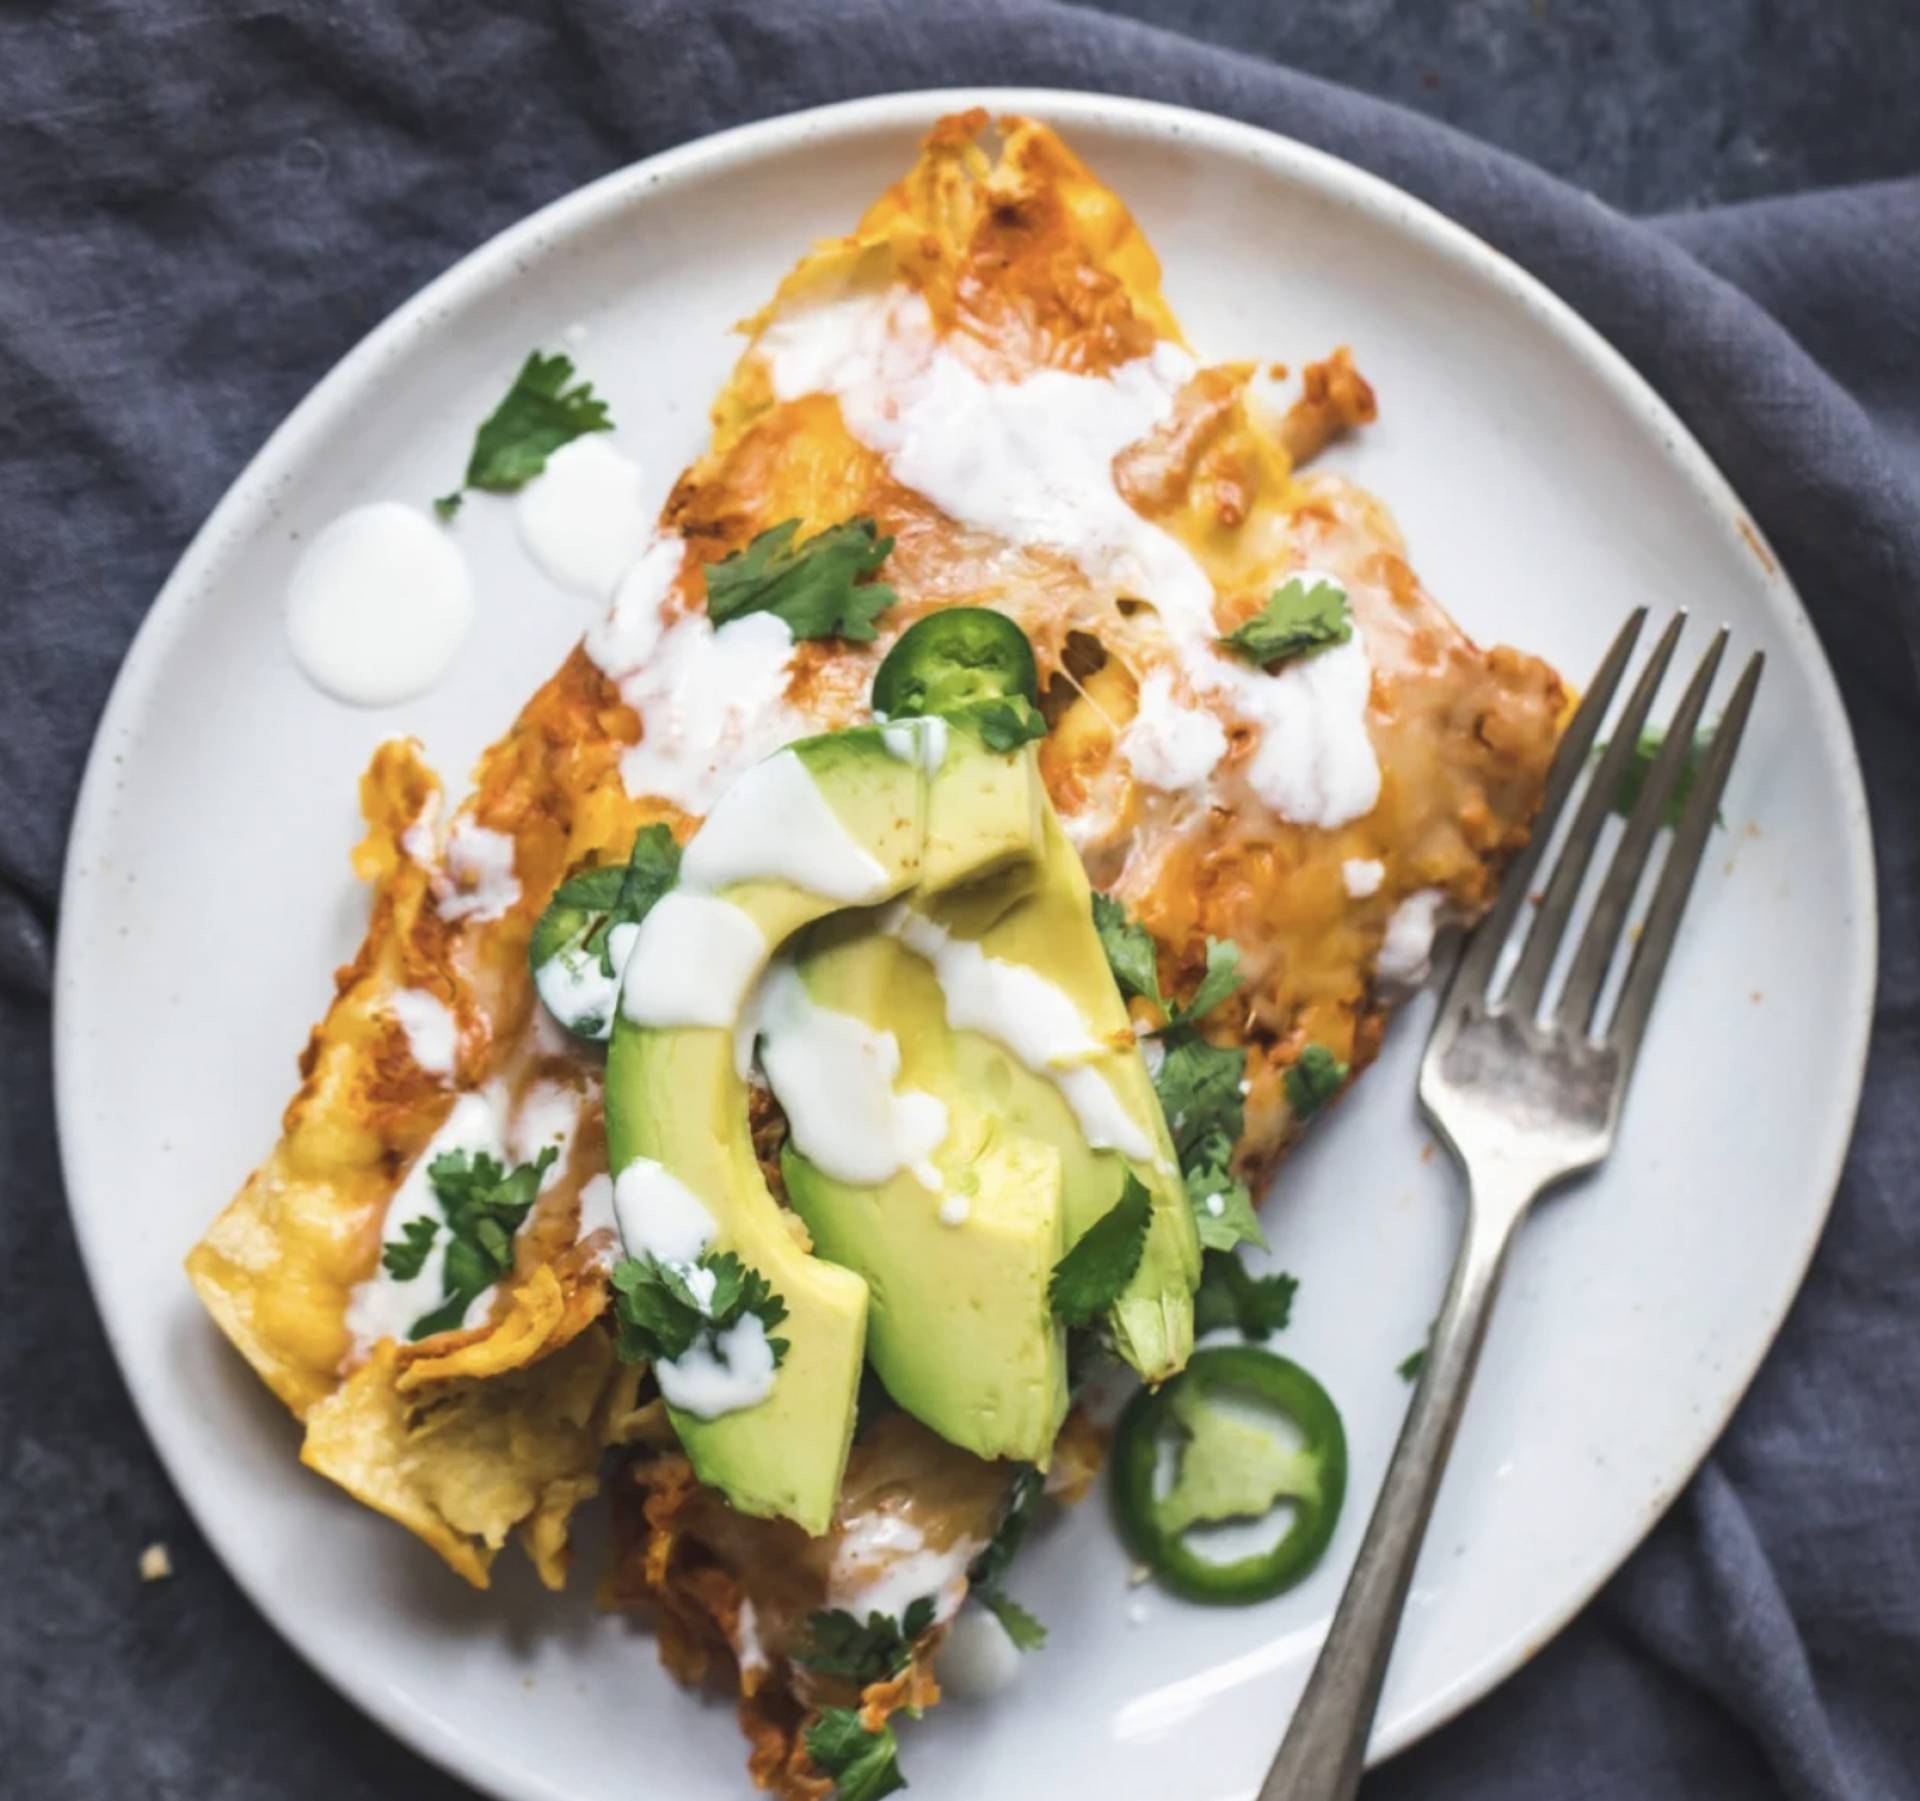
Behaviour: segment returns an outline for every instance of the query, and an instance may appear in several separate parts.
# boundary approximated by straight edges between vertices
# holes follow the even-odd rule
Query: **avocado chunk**
[[[1060,1158],[1066,1243],[1070,1246],[1117,1202],[1129,1169],[1147,1186],[1153,1207],[1140,1266],[1110,1312],[1108,1323],[1118,1353],[1148,1381],[1161,1381],[1183,1367],[1192,1347],[1192,1295],[1200,1276],[1200,1245],[1164,1116],[1091,919],[1090,891],[1082,863],[1048,805],[1036,878],[1017,871],[1010,905],[990,881],[940,902],[912,902],[905,942],[950,963],[945,996],[961,1084],[969,1092],[992,1096],[1009,1127],[1054,1146]],[[1035,1068],[1046,1048],[1033,1016],[1043,1010],[1074,1010],[1093,1049],[1067,1064]],[[1047,987],[1006,984],[1004,1005],[995,1007],[980,957]]]
[[[848,933],[837,919],[811,933],[797,965],[813,1004],[891,1033],[900,1048],[898,1088],[944,1108],[945,1129],[932,1153],[872,1184],[848,1181],[845,1166],[830,1173],[799,1148],[798,1118],[782,1164],[789,1199],[808,1224],[817,1254],[858,1271],[872,1291],[867,1353],[892,1398],[942,1437],[986,1460],[1009,1458],[1046,1467],[1068,1403],[1064,1332],[1049,1307],[1049,1280],[1065,1246],[1060,1154],[1051,1144],[1012,1128],[990,1097],[970,1091],[962,1079],[939,985],[930,965],[890,937],[867,931]]]
[[[709,1250],[732,1253],[767,1280],[787,1310],[779,1331],[788,1346],[764,1399],[706,1418],[673,1406],[669,1416],[699,1476],[745,1513],[789,1518],[816,1536],[829,1525],[851,1437],[868,1317],[867,1287],[858,1275],[808,1254],[761,1172],[749,1135],[747,1086],[736,1054],[735,1031],[746,996],[778,946],[804,925],[850,906],[868,906],[904,892],[919,879],[925,832],[925,757],[896,754],[878,728],[860,728],[794,744],[746,772],[719,800],[682,855],[681,882],[646,914],[626,964],[607,1067],[606,1110],[617,1202],[629,1172],[659,1166],[712,1217]],[[629,1232],[628,1252],[641,1255],[645,1231]]]

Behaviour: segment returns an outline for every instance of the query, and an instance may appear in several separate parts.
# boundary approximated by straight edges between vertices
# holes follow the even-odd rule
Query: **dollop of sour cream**
[[[643,1157],[625,1166],[613,1183],[613,1207],[626,1251],[676,1267],[701,1306],[709,1306],[714,1277],[696,1265],[718,1235],[717,1222],[702,1200],[660,1163]],[[680,1358],[657,1362],[652,1368],[669,1405],[700,1418],[711,1419],[758,1404],[772,1392],[777,1366],[764,1324],[755,1314],[744,1314],[733,1326],[704,1334]]]
[[[836,1540],[829,1567],[828,1606],[852,1612],[861,1619],[874,1611],[898,1620],[917,1599],[932,1598],[936,1624],[948,1621],[959,1611],[966,1592],[966,1571],[984,1547],[982,1541],[964,1537],[942,1550],[931,1546],[915,1523],[893,1512],[877,1510],[858,1516]]]
[[[436,907],[442,918],[451,921],[489,921],[503,916],[519,900],[521,892],[516,874],[516,847],[514,838],[464,817],[456,820],[447,840],[440,877],[435,883]]]
[[[666,609],[684,565],[684,544],[670,535],[647,548],[619,584],[611,610],[588,632],[584,647],[642,721],[642,738],[621,755],[622,782],[630,795],[660,795],[693,814],[706,814],[739,771],[812,730],[815,724],[786,701],[795,644],[789,626],[770,612],[753,613],[715,629],[702,608],[670,615]]]
[[[526,485],[515,504],[519,539],[536,566],[559,587],[593,600],[606,600],[652,538],[655,497],[642,467],[615,448],[605,433],[587,433],[551,453],[542,472]]]
[[[795,1148],[830,1178],[855,1185],[875,1186],[912,1167],[924,1185],[937,1191],[942,1185],[930,1157],[948,1134],[948,1110],[936,1096],[920,1090],[897,1090],[902,1058],[897,1037],[851,1015],[818,1005],[792,961],[779,959],[764,976],[743,1039],[757,1039],[762,1068],[785,1113]]]
[[[878,926],[931,964],[942,991],[947,1021],[954,1029],[977,1031],[1001,1044],[1028,1069],[1052,1082],[1066,1099],[1092,1149],[1112,1149],[1137,1160],[1152,1161],[1157,1154],[1151,1137],[1126,1107],[1103,1072],[1095,1064],[1104,1052],[1070,995],[1029,966],[989,956],[977,941],[957,936],[903,902],[881,914]]]
[[[1229,747],[1225,728],[1212,712],[1184,705],[1174,694],[1172,671],[1160,669],[1150,672],[1141,684],[1137,712],[1120,737],[1120,749],[1138,779],[1148,785],[1170,793],[1193,792],[1204,798],[1209,779]]]
[[[961,1701],[986,1700],[1008,1688],[1019,1677],[1022,1655],[991,1608],[971,1602],[957,1614],[935,1656],[935,1671],[944,1695]]]
[[[424,1072],[447,1081],[454,1076],[458,1046],[457,1024],[451,1010],[436,996],[423,990],[409,988],[394,991],[385,998],[384,1008],[402,1028],[413,1062]]]
[[[1376,966],[1376,977],[1383,983],[1404,988],[1417,987],[1429,974],[1436,935],[1446,904],[1446,894],[1440,889],[1425,889],[1406,898],[1390,916]]]
[[[352,509],[324,528],[302,552],[287,587],[285,619],[290,649],[301,671],[326,693],[351,704],[384,707],[425,693],[447,672],[469,631],[473,613],[472,585],[464,557],[454,537],[415,508],[385,500]]]

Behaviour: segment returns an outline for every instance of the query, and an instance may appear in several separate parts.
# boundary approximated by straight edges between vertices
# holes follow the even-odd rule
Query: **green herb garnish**
[[[813,1763],[834,1780],[836,1801],[877,1801],[908,1786],[898,1767],[898,1743],[890,1723],[874,1734],[864,1729],[857,1709],[826,1707],[805,1735],[806,1750]]]
[[[1349,1074],[1349,1065],[1337,1058],[1324,1044],[1308,1043],[1299,1057],[1284,1073],[1285,1092],[1296,1121],[1303,1124],[1314,1116],[1339,1090]]]
[[[1219,641],[1252,662],[1268,667],[1301,654],[1347,641],[1353,632],[1345,589],[1332,582],[1316,581],[1310,588],[1298,577],[1290,579],[1272,594],[1262,611]]]
[[[1114,1303],[1139,1266],[1150,1222],[1151,1200],[1146,1187],[1129,1170],[1121,1195],[1110,1210],[1092,1225],[1055,1265],[1048,1292],[1053,1312],[1069,1327],[1088,1327]]]
[[[1155,941],[1147,929],[1131,917],[1121,903],[1097,891],[1091,896],[1092,918],[1109,966],[1123,994],[1141,997],[1161,1008],[1165,1005],[1158,979]]]
[[[1201,1284],[1194,1298],[1196,1335],[1231,1327],[1254,1339],[1263,1340],[1287,1326],[1298,1279],[1281,1271],[1267,1276],[1252,1276],[1238,1256],[1216,1251],[1206,1255]]]
[[[894,545],[892,536],[880,537],[873,519],[863,516],[842,522],[796,544],[800,521],[793,518],[758,534],[746,548],[705,569],[707,610],[716,628],[753,612],[768,611],[785,621],[796,639],[842,638],[864,642],[876,638],[874,620],[898,598],[890,586],[867,579],[881,567]]]
[[[546,356],[536,350],[528,357],[502,401],[478,429],[462,486],[497,493],[515,492],[543,470],[552,452],[581,436],[613,429],[606,404],[594,395],[590,382],[575,381],[575,366],[565,353]],[[434,501],[442,520],[450,520],[462,505],[463,493],[457,490]]]
[[[438,1234],[440,1223],[427,1216],[419,1216],[407,1222],[402,1229],[402,1239],[387,1243],[383,1248],[382,1263],[387,1272],[400,1281],[409,1281],[420,1274]]]
[[[548,1146],[532,1161],[509,1170],[487,1152],[449,1151],[436,1156],[428,1166],[428,1178],[443,1214],[449,1237],[443,1268],[442,1305],[414,1322],[408,1336],[414,1341],[461,1327],[471,1303],[509,1271],[513,1260],[512,1240],[538,1196],[543,1176],[559,1155],[556,1147]],[[403,1238],[386,1245],[382,1258],[401,1279],[420,1274],[434,1234],[419,1234],[417,1220],[403,1229]]]
[[[1023,1653],[1043,1648],[1047,1638],[1047,1629],[1034,1615],[1001,1590],[991,1589],[977,1594],[980,1603],[993,1612],[1015,1647]]]
[[[934,1624],[935,1604],[931,1596],[912,1601],[901,1618],[870,1612],[864,1625],[853,1613],[838,1609],[816,1611],[809,1616],[807,1639],[792,1654],[795,1660],[823,1673],[848,1678],[863,1686],[898,1675],[910,1662],[914,1645]]]
[[[651,1257],[623,1259],[614,1266],[609,1279],[615,1291],[619,1355],[626,1362],[673,1362],[685,1356],[699,1341],[708,1343],[752,1313],[770,1333],[786,1316],[786,1305],[763,1275],[730,1253],[708,1253],[693,1268],[711,1274],[712,1290],[704,1305],[689,1281],[689,1270]],[[776,1367],[783,1359],[789,1343],[771,1335],[768,1340]]]

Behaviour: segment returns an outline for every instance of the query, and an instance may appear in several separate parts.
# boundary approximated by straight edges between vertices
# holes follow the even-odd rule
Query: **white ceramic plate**
[[[543,583],[518,549],[506,503],[472,500],[458,527],[478,573],[479,623],[448,682],[421,703],[370,714],[329,702],[296,674],[282,636],[280,597],[301,542],[352,502],[439,494],[462,465],[472,428],[530,347],[571,341],[662,490],[703,441],[706,406],[736,352],[726,326],[756,307],[809,239],[842,230],[903,168],[936,115],[978,101],[1051,119],[1136,211],[1164,260],[1169,295],[1203,357],[1302,360],[1349,341],[1383,397],[1381,422],[1337,459],[1394,505],[1424,579],[1475,636],[1533,647],[1581,680],[1631,602],[1684,602],[1770,654],[1768,675],[1612,1162],[1597,1180],[1545,1208],[1525,1232],[1420,1572],[1378,1724],[1377,1753],[1407,1744],[1508,1674],[1590,1596],[1678,1491],[1721,1428],[1777,1329],[1822,1226],[1852,1121],[1868,1029],[1875,951],[1871,854],[1862,790],[1840,703],[1806,617],[1723,481],[1669,411],[1585,325],[1513,265],[1412,199],[1338,161],[1258,130],[1156,105],[1055,92],[883,97],[729,132],[606,178],[499,237],[399,310],[307,398],[221,502],[147,618],[101,725],[71,841],[57,983],[58,1108],[71,1202],[98,1301],[143,1417],[202,1528],[263,1611],[327,1678],[417,1748],[500,1797],[602,1801],[739,1796],[744,1748],[724,1706],[677,1692],[639,1629],[592,1613],[590,1544],[578,1595],[551,1601],[510,1555],[492,1595],[471,1593],[417,1544],[300,1469],[293,1426],[201,1314],[179,1270],[186,1249],[270,1145],[304,1036],[361,929],[364,905],[347,872],[358,772],[381,737],[412,731],[456,778],[584,628],[587,608]],[[1428,1007],[1413,1006],[1365,1083],[1288,1166],[1267,1220],[1302,1290],[1284,1346],[1328,1382],[1351,1431],[1353,1494],[1331,1557],[1302,1588],[1258,1610],[1204,1611],[1134,1588],[1098,1502],[1043,1533],[1015,1584],[1053,1633],[1022,1686],[989,1705],[942,1707],[907,1735],[915,1793],[1213,1800],[1252,1792],[1330,1613],[1408,1395],[1394,1367],[1425,1336],[1459,1218],[1456,1182],[1416,1121],[1412,1079]]]

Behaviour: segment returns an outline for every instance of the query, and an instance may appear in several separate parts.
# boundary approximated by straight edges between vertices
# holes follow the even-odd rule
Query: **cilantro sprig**
[[[1238,987],[1239,947],[1230,940],[1207,938],[1205,969],[1193,996],[1185,1004],[1168,998],[1159,984],[1156,943],[1150,931],[1127,912],[1123,904],[1097,891],[1092,896],[1092,913],[1095,930],[1121,993],[1145,999],[1168,1014],[1170,1028],[1192,1025],[1228,998]]]
[[[706,1254],[691,1269],[651,1257],[616,1262],[609,1279],[615,1292],[618,1354],[626,1362],[675,1362],[703,1341],[713,1348],[716,1338],[750,1314],[757,1317],[769,1333],[768,1343],[777,1368],[789,1348],[787,1341],[770,1334],[787,1316],[786,1304],[763,1275],[729,1252]]]
[[[1016,1649],[1024,1652],[1037,1651],[1045,1646],[1048,1628],[1028,1610],[1003,1591],[995,1589],[983,1592],[978,1598],[996,1617]]]
[[[512,1241],[538,1196],[543,1176],[558,1156],[557,1147],[547,1145],[534,1160],[509,1170],[489,1153],[458,1150],[441,1153],[428,1166],[428,1177],[448,1234],[442,1281],[443,1304],[414,1321],[407,1336],[414,1341],[461,1327],[471,1303],[509,1271],[513,1261]],[[400,1280],[411,1280],[423,1271],[438,1230],[429,1217],[407,1222],[400,1237],[383,1248],[383,1265]]]
[[[898,1767],[898,1742],[891,1723],[872,1733],[863,1726],[857,1709],[826,1707],[804,1735],[809,1759],[834,1781],[835,1801],[878,1801],[908,1786]]]
[[[1347,641],[1353,632],[1346,591],[1336,583],[1321,580],[1309,584],[1294,576],[1271,595],[1261,612],[1221,639],[1222,644],[1252,662],[1269,667],[1302,654]]]
[[[1652,767],[1667,742],[1664,728],[1650,726],[1642,731],[1620,774],[1610,803],[1611,811],[1623,818],[1631,817]],[[1712,742],[1711,729],[1699,731],[1683,757],[1680,773],[1663,812],[1663,823],[1670,828],[1677,827]],[[1598,760],[1609,749],[1607,740],[1596,744],[1592,755]],[[1724,826],[1724,819],[1716,812],[1716,826]]]
[[[441,518],[450,520],[460,507],[466,487],[497,493],[514,492],[542,471],[553,451],[581,436],[614,428],[606,403],[595,395],[590,382],[576,379],[575,365],[563,352],[548,356],[536,351],[530,354],[502,401],[477,430],[462,486],[433,503]]]
[[[1337,1094],[1349,1075],[1349,1065],[1335,1056],[1329,1048],[1316,1042],[1306,1044],[1297,1060],[1286,1070],[1283,1080],[1285,1092],[1296,1121],[1303,1124],[1320,1111],[1323,1106]]]
[[[809,1616],[806,1639],[793,1653],[794,1660],[825,1674],[847,1678],[862,1686],[898,1675],[910,1663],[914,1645],[934,1624],[935,1601],[929,1596],[914,1600],[899,1618],[873,1611],[863,1624],[853,1613],[841,1609],[817,1610]]]
[[[863,516],[849,519],[796,543],[800,520],[792,518],[758,534],[748,546],[705,568],[707,611],[715,628],[754,612],[769,611],[786,622],[796,639],[840,638],[867,643],[877,637],[874,621],[898,598],[890,586],[871,579],[892,552],[894,538],[879,535],[873,518]]]
[[[1298,1280],[1284,1271],[1255,1277],[1236,1254],[1214,1251],[1205,1257],[1201,1284],[1194,1297],[1196,1336],[1224,1328],[1238,1329],[1245,1337],[1262,1341],[1287,1327]]]
[[[1146,1186],[1129,1170],[1120,1196],[1111,1208],[1083,1234],[1054,1266],[1048,1294],[1053,1312],[1069,1327],[1087,1328],[1113,1304],[1137,1270],[1143,1253],[1151,1215],[1151,1199]]]

